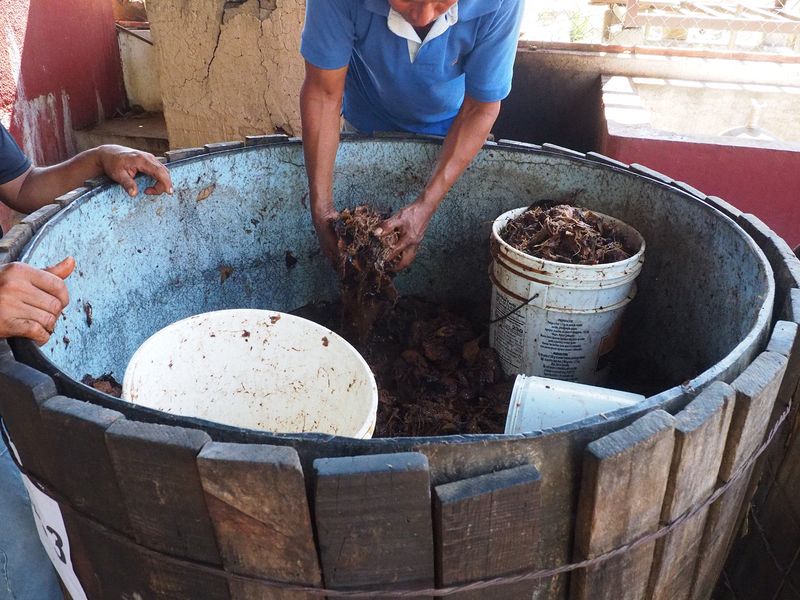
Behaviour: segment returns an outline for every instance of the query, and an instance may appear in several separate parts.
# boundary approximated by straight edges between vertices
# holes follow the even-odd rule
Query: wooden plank
[[[131,530],[120,489],[117,484],[111,459],[105,444],[105,432],[116,421],[124,418],[122,414],[92,404],[61,396],[57,396],[46,401],[41,408],[43,432],[48,440],[55,468],[50,476],[51,485],[78,510],[93,517],[103,524],[117,531],[130,534]]]
[[[434,584],[434,560],[432,530],[430,481],[427,457],[418,453],[399,453],[380,455],[314,460],[315,482],[314,511],[323,576],[326,586],[331,589],[365,589],[432,588]]]
[[[787,364],[787,358],[771,352],[764,352],[731,384],[737,394],[725,450],[718,477],[720,485],[730,481],[732,476],[754,452],[762,442]],[[747,497],[752,465],[729,491],[712,505],[709,511],[700,547],[700,559],[697,564],[690,598],[705,600],[709,598],[720,574],[737,529],[740,510]]]
[[[136,541],[147,548],[192,561],[204,562],[216,566],[222,565],[211,520],[206,505],[196,461],[198,454],[211,437],[199,430],[124,420],[117,420],[106,432],[106,441]],[[228,587],[225,578],[201,575],[192,569],[152,563],[150,584],[155,593],[177,598],[202,598],[229,600]]]
[[[532,570],[535,566],[535,549],[539,530],[540,476],[535,467],[528,465],[438,486],[434,489],[434,517],[437,587],[446,587],[494,577]],[[495,600],[530,598],[533,582],[455,594],[449,597],[461,600],[479,600],[489,594]]]
[[[21,254],[24,248],[32,238],[33,232],[32,228],[28,225],[19,223],[10,228],[0,239],[0,255],[6,254],[9,258],[9,262],[17,260]]]
[[[286,134],[268,134],[266,135],[251,135],[245,136],[245,147],[268,145],[287,142],[289,138]]]
[[[63,511],[64,522],[68,532],[72,559],[75,571],[89,600],[102,599],[135,599],[150,600],[156,597],[150,583],[151,567],[149,561],[134,549],[111,538],[74,513]]]
[[[782,320],[798,323],[800,323],[800,289],[796,288],[791,288],[786,295],[784,304],[780,311],[778,317]]]
[[[251,444],[212,443],[205,446],[198,457],[198,466],[209,511],[214,527],[225,570],[242,575],[251,575],[284,582],[319,587],[322,581],[314,540],[303,472],[297,452],[293,448]],[[288,599],[309,599],[318,597],[303,593],[283,591],[258,585],[233,581],[229,584],[232,600],[256,600],[261,598]]]
[[[462,439],[458,443],[422,442],[412,448],[428,456],[432,481],[435,486],[500,470],[530,464],[536,464],[542,478],[540,527],[534,559],[538,569],[550,569],[572,562],[575,533],[575,515],[577,511],[583,455],[587,444],[632,423],[646,411],[639,414],[631,414],[618,421],[611,422],[598,417],[594,423],[582,429],[521,439],[510,436],[488,442],[479,438]],[[535,580],[530,600],[561,600],[568,595],[570,573]],[[666,400],[669,410],[678,410],[690,402],[683,392],[673,394]]]
[[[714,196],[707,196],[704,200],[705,203],[710,205],[730,218],[735,220],[742,214],[741,211],[721,198]]]
[[[58,204],[63,208],[67,206],[73,202],[81,196],[90,191],[90,189],[86,187],[80,187],[73,190],[55,198],[54,202]]]
[[[798,406],[794,400],[800,380],[800,337],[797,323],[782,321],[777,321],[766,350],[787,357],[787,366],[771,415],[767,431],[771,430],[792,402],[792,408],[773,443],[757,462],[751,487],[751,493],[754,497],[754,505],[762,505],[774,482],[785,454],[793,428],[792,424],[798,414]]]
[[[789,245],[755,215],[744,213],[738,217],[737,222],[753,239],[764,252],[773,269],[776,288],[776,298],[783,298],[790,289],[800,287],[800,263]]]
[[[800,537],[800,439],[797,435],[798,427],[796,421],[798,413],[794,411],[794,416],[783,427],[769,452],[764,475],[766,485],[760,486],[753,502],[753,511],[764,531],[763,538],[754,522],[750,529],[750,535],[736,544],[725,568],[735,592],[745,597],[754,589],[758,589],[766,598],[774,598],[781,588],[783,575],[797,559],[797,541]],[[781,405],[786,401],[783,397],[798,351],[793,348],[773,415],[781,411]],[[780,322],[776,327],[768,348],[781,354],[785,353],[789,340],[778,338]],[[793,589],[788,579],[783,585],[787,586],[800,598],[800,586]],[[795,387],[793,401],[796,408],[798,400],[798,392]]]
[[[166,152],[165,155],[168,163],[190,158],[206,154],[207,152],[205,148],[195,147],[191,148],[186,148],[171,150]]]
[[[34,212],[24,217],[20,222],[29,226],[34,234],[40,230],[43,225],[62,209],[61,205],[56,203],[43,206]]]
[[[660,526],[666,526],[710,496],[714,491],[730,424],[734,404],[735,392],[730,386],[722,382],[716,382],[705,390],[675,417],[675,445],[671,469],[661,513]],[[653,564],[651,571],[647,598],[653,600],[683,600],[689,595],[708,509],[699,512],[681,526],[656,542]]]
[[[45,443],[46,439],[42,432],[40,405],[57,393],[55,385],[51,378],[28,366],[11,360],[2,360],[0,366],[0,415],[19,454],[24,467],[38,478],[48,482],[50,470],[49,466],[50,456]]]
[[[669,475],[674,445],[674,418],[664,411],[656,410],[639,419],[631,425],[589,444],[584,454],[584,465],[576,524],[575,561],[594,558],[656,531]],[[617,600],[645,598],[655,543],[651,542],[596,566],[573,572],[571,595],[574,600],[609,598]]]

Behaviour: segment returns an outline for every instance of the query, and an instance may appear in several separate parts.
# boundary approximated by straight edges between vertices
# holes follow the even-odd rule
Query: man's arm
[[[32,167],[14,179],[0,186],[0,201],[21,212],[29,213],[51,202],[60,195],[81,185],[86,179],[105,174],[123,186],[132,197],[138,192],[134,177],[140,172],[154,177],[157,183],[144,191],[149,194],[172,193],[172,184],[168,170],[150,154],[119,146],[102,146],[82,153],[67,161],[51,167],[38,168]],[[31,339],[40,345],[46,343],[55,328],[58,318],[70,300],[64,280],[75,270],[75,260],[69,257],[57,265],[41,270],[22,263],[13,263],[0,266],[0,338],[23,337]]]
[[[501,102],[480,102],[466,95],[464,102],[451,127],[444,141],[442,151],[433,171],[421,195],[411,204],[402,209],[383,224],[383,236],[396,231],[400,234],[399,240],[389,256],[389,260],[400,257],[395,269],[401,270],[412,264],[431,218],[451,188],[470,164],[485,142],[498,116]]]
[[[121,185],[132,197],[139,193],[134,178],[137,173],[143,173],[156,179],[155,185],[146,189],[144,193],[151,194],[172,193],[172,185],[168,171],[152,154],[114,145],[105,145],[81,153],[66,161],[50,167],[33,167],[17,178],[0,186],[0,201],[17,211],[24,213],[30,213],[47,204],[52,203],[56,197],[83,184],[84,180],[105,174]]]
[[[334,165],[339,142],[341,108],[347,71],[347,67],[329,70],[317,68],[306,61],[306,74],[300,97],[304,156],[309,185],[312,220],[320,240],[321,249],[330,260],[334,260],[338,253],[336,236],[331,223],[339,216],[334,207],[333,192]]]

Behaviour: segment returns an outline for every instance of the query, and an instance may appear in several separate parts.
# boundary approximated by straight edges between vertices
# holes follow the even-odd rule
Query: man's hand
[[[340,252],[338,246],[338,237],[334,229],[334,223],[339,217],[339,213],[332,207],[324,211],[316,212],[312,213],[312,219],[320,244],[321,249],[324,254],[334,266],[337,264]]]
[[[398,240],[387,257],[387,264],[398,258],[397,262],[392,265],[395,271],[400,271],[408,267],[414,261],[419,246],[423,239],[426,230],[433,215],[436,210],[436,206],[418,200],[405,207],[381,225],[381,236],[385,237],[396,232],[399,236]]]
[[[41,345],[47,342],[56,326],[57,319],[70,300],[64,280],[75,270],[75,260],[69,257],[56,265],[43,270],[38,269],[23,263],[13,263],[0,267],[0,338],[21,337],[28,338]]]
[[[467,96],[444,141],[441,154],[423,191],[415,202],[404,208],[383,224],[384,236],[396,231],[399,235],[399,241],[387,259],[400,258],[394,268],[398,271],[407,268],[413,261],[431,218],[451,188],[474,158],[483,145],[499,113],[500,102],[480,102]]]
[[[169,171],[152,154],[116,145],[106,145],[96,148],[96,158],[100,167],[107,176],[122,186],[131,197],[138,195],[138,190],[134,177],[139,173],[143,173],[152,177],[156,180],[156,184],[145,189],[145,194],[156,195],[166,193],[173,194],[173,189]]]

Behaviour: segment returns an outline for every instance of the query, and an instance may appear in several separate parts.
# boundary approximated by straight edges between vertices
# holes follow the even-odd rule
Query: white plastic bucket
[[[637,404],[645,400],[645,396],[621,391],[533,376],[518,375],[512,392],[505,429],[505,433],[523,433],[543,430],[577,422],[591,416],[599,415]]]
[[[608,371],[608,355],[616,345],[623,312],[636,293],[635,280],[641,270],[644,259],[645,242],[637,231],[618,220],[600,213],[594,213],[603,219],[613,222],[628,246],[638,248],[638,252],[627,260],[597,265],[573,265],[535,258],[513,248],[500,237],[500,233],[509,221],[528,209],[524,207],[502,214],[493,224],[491,245],[493,258],[489,273],[493,286],[491,309],[490,345],[497,351],[506,374],[525,374],[590,384],[601,384]]]
[[[233,426],[277,432],[319,432],[358,438],[370,438],[374,430],[378,403],[378,392],[374,377],[368,365],[355,349],[341,337],[316,323],[291,315],[269,311],[241,309],[205,313],[176,322],[159,331],[143,343],[130,360],[123,381],[122,397],[128,401],[174,414],[199,418]]]

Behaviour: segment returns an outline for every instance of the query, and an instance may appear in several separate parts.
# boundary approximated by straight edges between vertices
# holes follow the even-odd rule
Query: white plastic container
[[[175,414],[200,418],[233,426],[277,432],[319,432],[358,438],[370,438],[374,430],[378,403],[377,386],[369,366],[352,346],[335,333],[311,321],[279,312],[244,309],[205,313],[176,322],[154,334],[133,354],[124,376],[122,397],[130,402]]]
[[[516,378],[509,406],[505,429],[505,434],[533,432],[577,422],[591,416],[599,415],[636,404],[645,400],[645,396],[616,390],[533,376],[528,377],[521,375]]]
[[[616,344],[624,310],[636,293],[635,280],[641,270],[644,260],[645,242],[638,232],[622,222],[600,213],[594,213],[603,219],[614,222],[628,246],[640,249],[627,260],[602,265],[573,265],[535,258],[513,248],[499,236],[507,222],[528,209],[524,207],[502,214],[493,224],[491,245],[493,258],[489,273],[493,286],[491,308],[490,344],[497,351],[506,374],[526,374],[590,384],[601,384],[608,371],[607,357]]]

